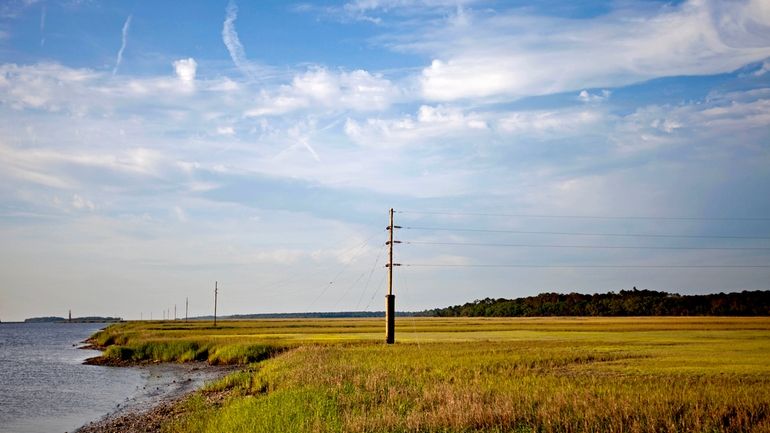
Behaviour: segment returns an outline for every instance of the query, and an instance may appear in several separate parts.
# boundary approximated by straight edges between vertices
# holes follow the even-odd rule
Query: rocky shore
[[[141,368],[147,375],[147,382],[140,393],[117,405],[114,411],[101,419],[81,427],[74,433],[136,433],[159,432],[163,423],[180,415],[183,411],[181,402],[193,392],[206,384],[238,369],[238,367],[212,366],[205,363],[190,363],[188,364],[166,364],[144,365],[130,368]]]

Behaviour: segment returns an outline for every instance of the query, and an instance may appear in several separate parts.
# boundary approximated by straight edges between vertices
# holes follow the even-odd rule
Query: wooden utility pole
[[[174,319],[176,322],[177,318],[177,306],[175,303],[174,308]]]
[[[187,322],[188,318],[188,302],[189,300],[186,296],[185,309],[185,322]]]
[[[217,301],[218,287],[218,283],[219,282],[215,281],[214,306],[214,326],[216,326],[217,312]]]
[[[389,239],[386,244],[389,245],[389,260],[387,265],[388,269],[388,293],[386,296],[386,344],[392,344],[395,342],[395,295],[393,295],[393,268],[400,265],[393,262],[393,244],[401,241],[394,241],[394,230],[402,227],[394,225],[394,209],[391,207],[389,214],[389,220],[390,224],[387,228],[389,231]]]

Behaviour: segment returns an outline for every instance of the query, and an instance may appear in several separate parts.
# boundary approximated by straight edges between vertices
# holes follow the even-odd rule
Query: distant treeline
[[[122,321],[122,318],[116,317],[110,317],[90,316],[88,317],[84,317],[72,318],[71,321],[73,323],[97,323],[118,322]],[[69,322],[68,318],[51,316],[49,317],[41,317],[29,318],[24,321],[26,323],[48,323]]]
[[[237,320],[260,319],[285,318],[291,319],[308,318],[357,318],[384,317],[385,311],[350,311],[348,312],[323,312],[277,313],[264,313],[246,314],[223,316],[218,318],[225,320]],[[403,317],[424,315],[423,311],[419,313],[409,312],[396,312],[396,317]],[[213,316],[198,316],[190,319],[193,320],[213,320]]]
[[[634,286],[633,290],[622,290],[617,293],[588,294],[572,293],[568,294],[552,293],[543,293],[536,296],[513,299],[495,299],[487,298],[464,304],[424,311],[421,315],[443,317],[465,316],[470,317],[524,317],[547,316],[765,316],[770,315],[770,291],[743,291],[739,293],[722,293],[702,295],[684,295],[648,290],[637,290]]]

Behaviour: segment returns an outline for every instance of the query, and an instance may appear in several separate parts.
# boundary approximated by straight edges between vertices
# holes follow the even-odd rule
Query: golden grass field
[[[770,432],[770,318],[667,317],[658,318],[397,318],[396,345],[385,345],[383,319],[335,319],[224,321],[214,328],[210,322],[130,322],[112,326],[94,336],[94,341],[107,348],[104,356],[133,362],[207,360],[212,363],[240,363],[245,369],[207,387],[185,402],[182,416],[166,424],[163,431],[182,432]]]

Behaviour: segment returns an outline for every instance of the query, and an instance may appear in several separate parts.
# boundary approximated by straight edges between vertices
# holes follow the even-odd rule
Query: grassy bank
[[[389,347],[382,344],[382,320],[296,320],[223,323],[222,329],[212,329],[209,324],[190,325],[146,323],[116,325],[95,338],[132,348],[194,343],[207,347],[207,356],[228,351],[240,352],[250,347],[270,347],[272,358],[248,365],[247,370],[230,376],[187,401],[184,416],[164,426],[166,432],[243,432],[306,431],[328,432],[431,431],[451,432],[502,431],[539,432],[770,432],[770,318],[729,319],[715,318],[572,319],[403,319],[398,322],[399,343]],[[166,356],[176,361],[184,358],[143,351],[140,356]],[[236,356],[225,359],[250,359]]]
[[[210,322],[182,321],[128,322],[110,326],[91,337],[88,342],[104,352],[99,363],[114,364],[153,362],[173,362],[206,361],[212,364],[244,364],[265,359],[279,352],[308,343],[339,343],[345,341],[375,341],[380,339],[381,330],[380,321],[369,319],[340,319],[292,320],[275,319],[254,321],[224,321],[215,326]]]

